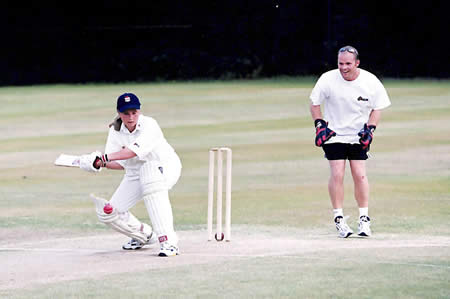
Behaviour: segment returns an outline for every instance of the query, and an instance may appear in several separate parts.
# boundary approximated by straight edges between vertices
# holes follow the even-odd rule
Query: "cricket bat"
[[[60,156],[56,159],[54,163],[56,166],[75,167],[80,167],[80,156],[70,155],[64,154],[60,154]]]

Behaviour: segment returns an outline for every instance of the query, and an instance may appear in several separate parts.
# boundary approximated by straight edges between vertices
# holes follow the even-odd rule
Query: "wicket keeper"
[[[344,178],[346,161],[348,159],[354,184],[354,194],[359,210],[358,235],[366,237],[371,236],[370,219],[368,212],[369,192],[369,184],[366,172],[366,161],[375,130],[379,122],[382,110],[392,104],[384,87],[377,77],[369,72],[359,68],[360,63],[358,51],[353,46],[346,46],[338,50],[338,68],[322,74],[315,85],[310,96],[310,110],[316,130],[315,144],[323,149],[326,158],[329,162],[330,170],[330,176],[328,184],[328,189],[333,209],[334,221],[339,237],[347,238],[354,232],[348,225],[343,212],[344,190]]]

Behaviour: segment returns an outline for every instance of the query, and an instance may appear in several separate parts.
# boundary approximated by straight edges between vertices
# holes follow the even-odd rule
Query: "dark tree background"
[[[74,1],[63,5],[55,3],[46,6],[41,2],[21,3],[9,1],[0,3],[0,32],[2,36],[0,85],[14,85],[73,82],[110,82],[201,79],[208,78],[254,78],[287,75],[317,75],[324,71],[336,67],[336,50],[345,45],[352,45],[360,51],[362,67],[382,77],[418,77],[449,78],[448,13],[446,1],[413,2],[409,1],[327,1],[313,0],[297,1],[174,1],[93,1],[87,4]]]

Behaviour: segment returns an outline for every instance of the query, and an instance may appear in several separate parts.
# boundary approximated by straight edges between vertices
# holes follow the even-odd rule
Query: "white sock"
[[[337,208],[339,209],[333,209],[334,219],[337,219],[335,218],[339,216],[343,217],[343,209],[341,208]]]
[[[360,217],[364,216],[368,216],[368,207],[362,207],[364,208],[359,208],[359,211]]]

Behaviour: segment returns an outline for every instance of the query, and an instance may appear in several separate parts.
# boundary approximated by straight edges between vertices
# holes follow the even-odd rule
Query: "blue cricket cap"
[[[137,96],[132,93],[125,93],[121,95],[120,95],[118,99],[117,100],[117,110],[122,113],[130,109],[140,109],[140,102]]]

